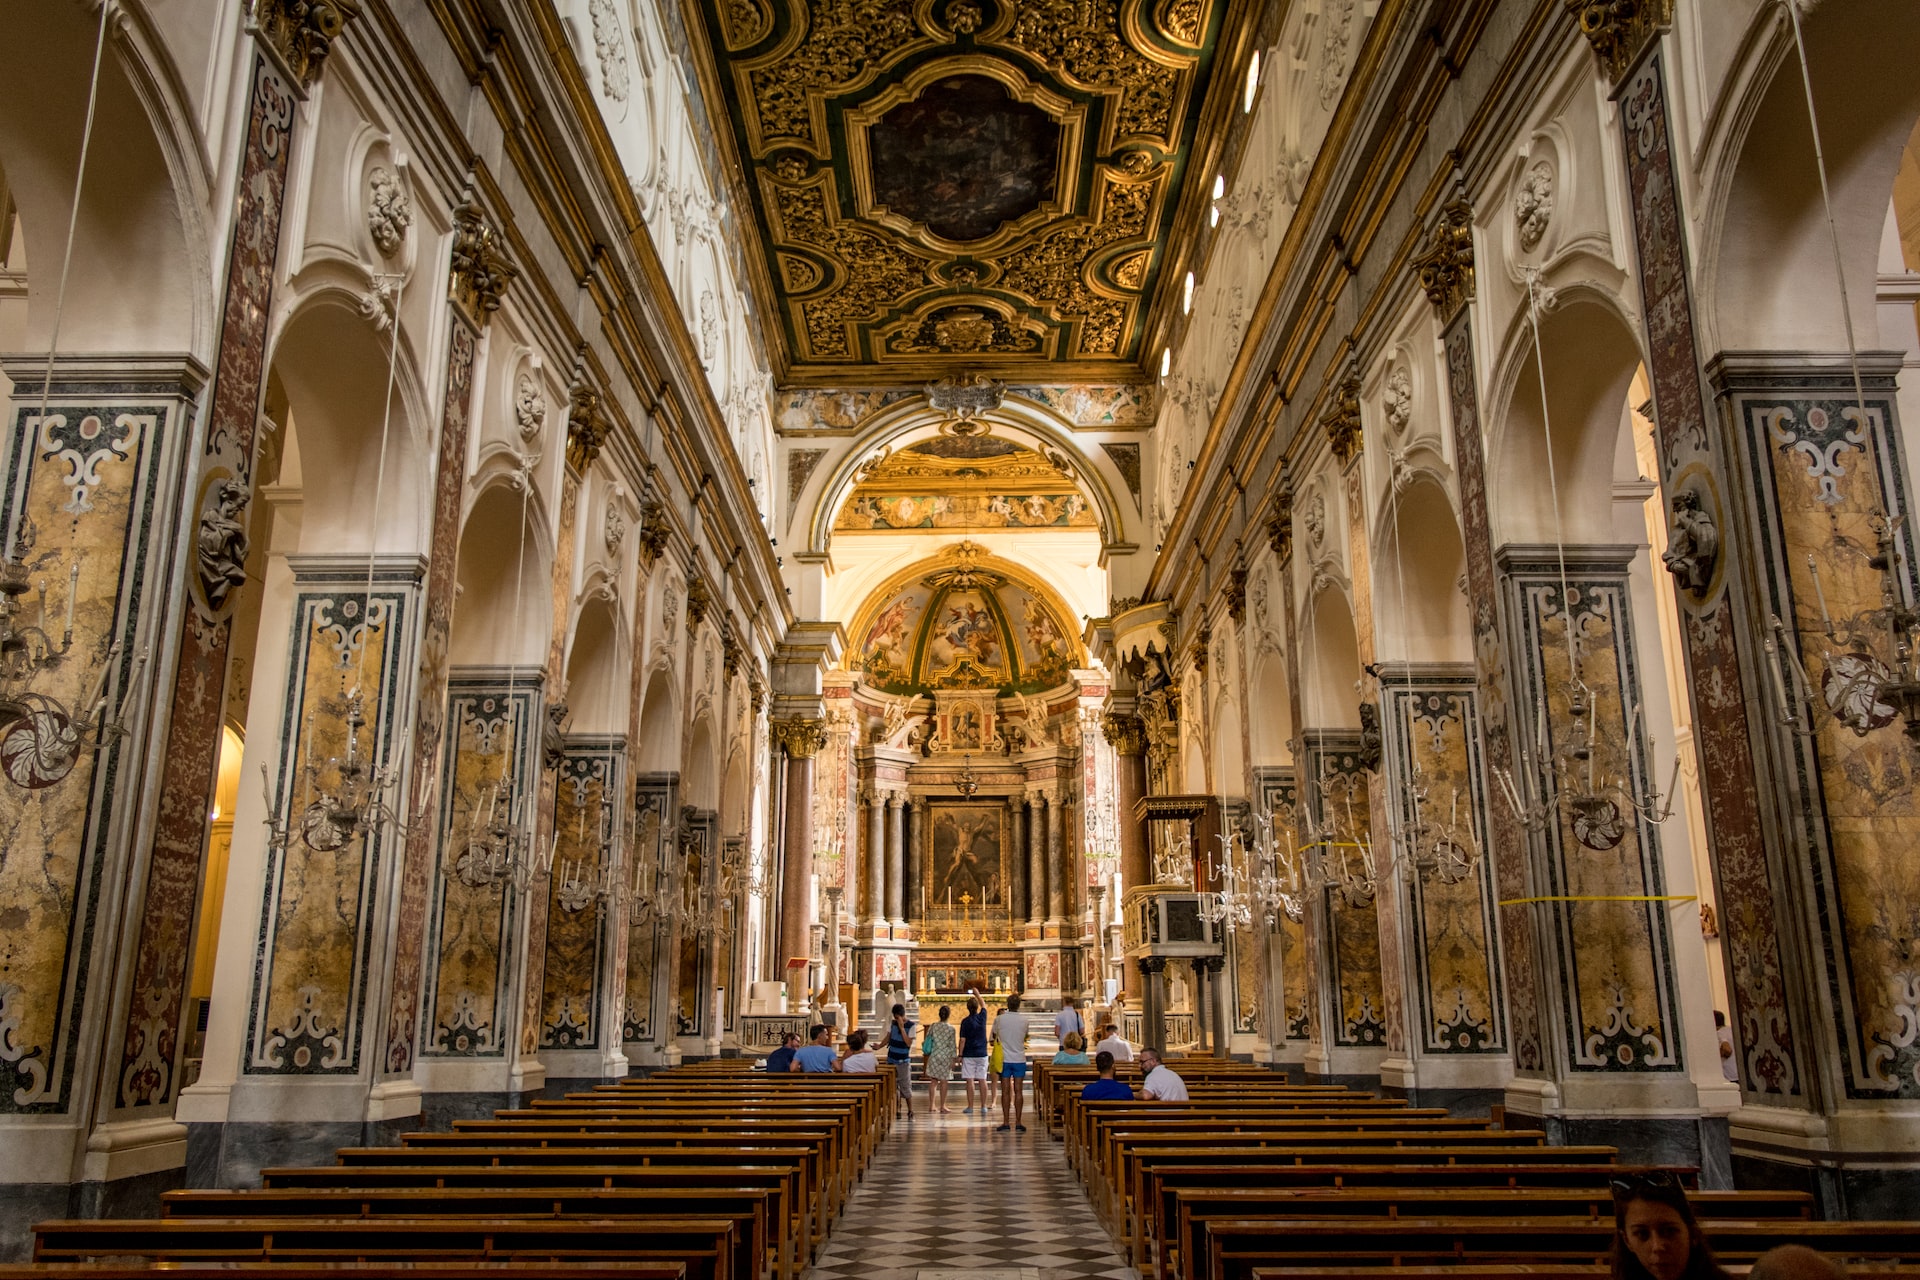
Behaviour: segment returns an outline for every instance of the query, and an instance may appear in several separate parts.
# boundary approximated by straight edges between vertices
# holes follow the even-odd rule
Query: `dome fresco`
[[[954,562],[898,580],[877,594],[855,626],[855,646],[850,665],[863,673],[869,687],[894,694],[918,694],[937,689],[989,689],[1007,693],[1044,691],[1065,683],[1082,657],[1059,604],[1043,589],[999,570],[979,567],[980,550],[962,543]]]

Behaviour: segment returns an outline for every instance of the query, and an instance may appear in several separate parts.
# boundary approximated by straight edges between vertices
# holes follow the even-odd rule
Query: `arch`
[[[1704,289],[1709,349],[1837,350],[1845,340],[1829,230],[1818,183],[1801,73],[1790,27],[1768,7],[1760,20],[1771,25],[1755,60],[1763,67],[1736,108],[1720,180],[1703,187],[1718,198],[1708,214],[1709,236]],[[1903,0],[1858,0],[1844,5],[1820,5],[1802,18],[1854,325],[1863,348],[1879,344],[1875,312],[1878,259],[1890,193],[1907,143],[1920,116],[1920,82],[1910,70],[1920,59],[1920,30]]]
[[[419,428],[426,404],[404,340],[389,390],[390,337],[379,332],[358,309],[358,300],[344,290],[327,288],[312,294],[296,307],[279,334],[271,356],[271,375],[286,394],[289,416],[289,464],[297,457],[311,460],[306,467],[283,467],[281,482],[302,488],[301,552],[356,554],[426,550],[432,509],[428,493],[428,461]],[[386,436],[384,463],[380,447],[383,430]],[[371,511],[377,487],[379,511]]]
[[[459,592],[452,619],[448,661],[455,666],[509,666],[534,669],[545,661],[551,638],[550,579],[551,552],[544,525],[532,503],[504,481],[485,487],[477,496],[463,528],[455,567]]]
[[[668,670],[657,667],[650,674],[638,724],[632,729],[639,746],[635,756],[635,768],[638,773],[664,773],[679,770],[680,739],[674,683]]]
[[[1217,700],[1210,720],[1213,730],[1214,789],[1217,794],[1229,798],[1244,795],[1247,782],[1240,713],[1237,701],[1230,692],[1224,690]]]
[[[1292,764],[1294,731],[1287,664],[1282,655],[1274,650],[1261,655],[1254,669],[1255,678],[1249,685],[1249,736],[1251,752],[1255,766]]]
[[[1419,472],[1411,482],[1388,497],[1387,518],[1379,523],[1373,573],[1380,626],[1378,646],[1382,656],[1417,662],[1472,663],[1472,609],[1464,587],[1464,546],[1451,497],[1438,478]]]
[[[695,718],[687,744],[682,773],[681,795],[683,803],[704,810],[716,810],[719,800],[719,786],[717,776],[717,750],[711,717],[703,712]]]
[[[1495,543],[1605,543],[1614,541],[1612,486],[1628,408],[1628,392],[1642,359],[1638,336],[1612,299],[1591,289],[1563,289],[1557,306],[1540,316],[1540,361],[1536,361],[1531,331],[1522,311],[1503,358],[1495,441],[1489,503]],[[1541,363],[1545,368],[1552,433],[1553,475],[1557,485],[1560,514],[1556,522],[1542,419]]]
[[[1128,540],[1124,512],[1100,464],[1075,441],[1070,425],[1041,405],[1017,396],[1006,396],[999,408],[980,416],[1002,437],[1046,453],[1053,452],[1073,460],[1074,480],[1098,513],[1103,544],[1107,552],[1125,554],[1136,549]],[[922,396],[878,413],[822,483],[812,507],[807,543],[810,553],[827,554],[835,518],[849,498],[861,472],[881,450],[896,450],[940,435],[946,416],[931,408]]]
[[[1198,735],[1189,734],[1186,739],[1183,756],[1184,790],[1190,794],[1202,794],[1208,792],[1206,751]]]
[[[722,791],[721,813],[722,819],[722,835],[729,837],[741,837],[747,833],[750,792],[749,748],[743,743],[735,747],[729,759]]]
[[[1356,629],[1350,604],[1343,589],[1329,581],[1320,582],[1308,605],[1301,676],[1303,716],[1311,729],[1356,729],[1360,727],[1357,686],[1361,676]]]
[[[147,64],[145,24],[109,28],[108,53],[102,60],[94,123],[60,322],[59,346],[62,351],[95,353],[205,350],[215,301],[207,275],[200,197],[184,190],[198,179],[198,142],[184,140],[164,117],[168,106],[181,121],[195,117],[177,109],[171,85],[156,82]],[[0,101],[0,164],[37,260],[28,280],[26,349],[46,350],[51,336],[73,198],[99,19],[90,6],[32,5],[10,12],[8,37],[0,51],[0,74],[9,83],[34,87]]]
[[[568,679],[566,697],[571,715],[569,731],[576,734],[607,735],[621,733],[625,728],[624,642],[616,608],[609,597],[595,595],[581,608],[575,628],[567,669]]]

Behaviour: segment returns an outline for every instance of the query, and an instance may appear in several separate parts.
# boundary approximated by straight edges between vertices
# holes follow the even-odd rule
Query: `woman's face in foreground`
[[[1628,1248],[1655,1280],[1679,1280],[1685,1270],[1691,1250],[1690,1231],[1678,1211],[1666,1204],[1640,1199],[1628,1204],[1622,1229]]]

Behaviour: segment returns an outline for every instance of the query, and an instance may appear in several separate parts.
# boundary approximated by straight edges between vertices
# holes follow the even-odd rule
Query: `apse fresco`
[[[870,620],[856,624],[852,665],[864,674],[867,686],[892,693],[911,694],[940,688],[993,689],[1008,692],[1038,693],[1064,684],[1082,658],[1075,637],[1056,608],[1031,588],[994,573],[974,572],[968,586],[937,573],[920,582],[896,589],[870,614]]]
[[[1099,519],[1091,503],[1077,492],[1058,494],[1018,493],[927,493],[855,494],[834,522],[836,531],[949,529],[1098,528]]]

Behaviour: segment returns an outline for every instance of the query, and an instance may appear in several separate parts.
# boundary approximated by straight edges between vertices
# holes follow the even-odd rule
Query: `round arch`
[[[534,667],[544,663],[551,637],[551,611],[547,607],[551,554],[544,525],[533,503],[503,481],[484,487],[476,497],[462,531],[456,562],[459,596],[453,612],[448,661],[455,666],[500,665]]]
[[[636,772],[646,774],[667,773],[679,768],[680,739],[676,697],[670,669],[657,665],[650,674],[638,724],[633,730],[640,746],[634,758]]]
[[[571,712],[570,733],[594,735],[616,734],[624,730],[626,699],[620,695],[624,689],[625,647],[615,605],[609,598],[594,596],[584,604],[577,617],[567,668],[567,702]]]
[[[1374,533],[1373,576],[1376,583],[1380,656],[1410,660],[1463,663],[1473,661],[1471,606],[1462,584],[1465,567],[1464,545],[1452,496],[1439,476],[1423,469],[1390,493]]]
[[[1106,552],[1125,554],[1136,549],[1128,539],[1125,513],[1100,465],[1074,440],[1071,428],[1045,407],[1020,397],[1007,396],[999,408],[980,416],[1006,438],[1045,454],[1056,453],[1072,460],[1075,483],[1098,513],[1103,547]],[[809,552],[825,555],[830,547],[834,518],[849,499],[860,473],[880,449],[895,451],[940,435],[945,417],[930,407],[923,396],[878,413],[822,484],[811,510],[807,544]]]

